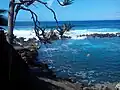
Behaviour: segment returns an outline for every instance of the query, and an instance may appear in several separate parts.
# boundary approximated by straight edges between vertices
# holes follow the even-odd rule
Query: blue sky
[[[74,0],[74,3],[72,5],[65,7],[60,6],[57,2],[56,0],[50,0],[53,1],[52,5],[49,7],[53,8],[56,13],[57,17],[59,21],[76,20],[120,20],[120,0]],[[54,20],[53,17],[52,13],[44,7],[44,6],[37,3],[36,2],[36,7],[34,6],[28,7],[37,13],[39,18],[39,20],[44,21],[52,21]],[[30,14],[24,11],[20,11],[19,15],[18,13],[17,21],[30,21],[31,19],[31,18]],[[1,9],[3,8],[8,9],[9,0],[2,0],[2,3],[0,3],[0,7]]]

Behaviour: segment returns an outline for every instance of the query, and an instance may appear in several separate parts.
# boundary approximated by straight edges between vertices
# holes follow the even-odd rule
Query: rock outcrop
[[[0,31],[0,57],[1,63],[0,67],[1,71],[0,77],[1,87],[2,89],[6,89],[8,88],[14,90],[22,89],[29,90],[52,90],[52,87],[58,88],[60,88],[56,86],[39,79],[32,73],[31,73],[29,68],[26,62],[24,61],[13,47],[12,45],[11,45],[7,42],[3,31]]]

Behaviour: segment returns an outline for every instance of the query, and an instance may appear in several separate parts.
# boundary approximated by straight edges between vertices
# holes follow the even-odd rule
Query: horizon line
[[[120,21],[120,20],[60,20],[62,21],[57,21],[59,22],[72,21]],[[50,21],[46,21],[43,20],[39,22],[57,22],[52,20]],[[23,20],[19,20],[21,21],[15,21],[18,22],[23,22]],[[29,21],[24,21],[27,22],[34,22],[31,20]]]

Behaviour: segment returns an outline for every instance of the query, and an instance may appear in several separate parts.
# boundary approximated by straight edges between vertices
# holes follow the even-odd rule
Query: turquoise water
[[[77,78],[77,80],[86,80],[94,82],[107,82],[105,81],[113,82],[120,81],[120,42],[120,38],[102,38],[98,39],[93,39],[75,40],[60,40],[50,45],[44,46],[40,49],[39,54],[39,59],[44,60],[49,62],[50,66],[52,66],[52,68],[55,68],[55,72],[56,70],[58,76],[66,77],[70,76],[74,77],[73,76]]]

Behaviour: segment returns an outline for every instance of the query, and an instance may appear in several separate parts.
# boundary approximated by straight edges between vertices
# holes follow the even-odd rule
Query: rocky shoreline
[[[37,48],[36,44],[30,44],[36,41],[35,39],[31,39],[31,43],[29,40],[29,44],[27,41],[23,43],[26,45],[14,45],[14,48],[16,48],[17,53],[16,54],[14,49],[13,48],[12,54],[13,52],[13,58],[14,56],[14,55],[19,57],[15,58],[17,59],[24,60],[24,63],[25,61],[26,65],[24,65],[23,66],[20,60],[19,63],[17,63],[20,67],[21,69],[21,65],[24,70],[27,70],[29,67],[30,72],[33,76],[31,77],[34,78],[32,81],[30,80],[29,84],[30,83],[35,83],[35,87],[38,88],[33,90],[39,90],[41,88],[45,88],[41,90],[120,90],[119,88],[120,84],[118,82],[116,83],[108,83],[100,84],[90,85],[83,83],[73,82],[75,81],[71,78],[64,78],[56,77],[55,71],[54,73],[51,69],[49,69],[47,64],[42,62],[40,63],[36,63],[37,58],[36,58],[38,54],[37,50],[38,46]],[[22,77],[23,79],[25,73],[25,76],[30,77],[28,73],[26,76],[25,72],[27,71],[23,72],[22,70]],[[8,50],[7,48],[10,48],[9,44],[5,44],[8,46],[6,47],[4,47]],[[29,47],[25,47],[28,45],[29,45]],[[18,68],[17,72],[19,72],[19,70]],[[17,69],[16,65],[14,64],[16,68]],[[0,35],[1,37],[1,33],[0,31]],[[15,75],[17,74],[13,75],[13,76],[17,76]],[[19,56],[17,55],[18,52]],[[28,68],[26,66],[27,64],[28,67]],[[0,38],[3,39],[3,37]],[[6,40],[5,43],[7,43]],[[19,43],[23,44],[20,42],[19,42]],[[31,79],[31,78],[27,78],[30,79]],[[20,58],[21,56],[21,59]],[[38,78],[35,78],[36,77]],[[115,88],[116,87],[118,88]]]
[[[24,49],[22,50],[18,50],[19,55],[21,55],[21,56],[26,62],[28,64],[31,71],[36,76],[41,80],[45,81],[46,82],[53,83],[51,84],[55,85],[59,87],[63,87],[60,89],[50,89],[53,90],[118,90],[116,89],[115,88],[115,87],[117,83],[108,83],[100,84],[90,85],[83,83],[73,82],[75,81],[71,78],[64,78],[56,77],[55,71],[54,73],[51,69],[49,69],[47,64],[40,62],[42,63],[35,63],[36,58],[35,56],[39,55],[36,53],[39,53],[35,50],[36,51],[31,51],[28,49]],[[63,88],[65,89],[62,89]]]
[[[103,33],[99,34],[101,33],[96,33],[92,34],[85,34],[79,35],[76,37],[81,37],[86,36],[87,38],[91,37],[96,38],[107,38],[105,37],[109,38],[116,37],[120,37],[120,33],[109,33],[101,34]]]
[[[31,70],[31,72],[35,74],[40,79],[45,81],[56,85],[59,86],[66,88],[65,90],[118,90],[114,88],[116,87],[114,86],[118,83],[107,83],[101,84],[89,85],[85,83],[80,83],[76,82],[73,78],[64,78],[56,77],[56,76],[55,72],[50,69],[49,69],[47,64],[42,62],[38,63],[36,63],[37,59],[38,58],[36,58],[38,54],[37,49],[38,48],[28,48],[26,49],[24,48],[16,51],[20,54],[18,55],[21,55],[22,59],[25,60],[25,61],[29,66]],[[31,40],[31,42],[29,42],[30,44],[31,43],[36,41],[32,41],[33,40],[34,40],[36,39],[31,39]],[[95,34],[95,36],[98,36],[98,34]],[[72,88],[72,89],[69,88],[73,87]],[[64,86],[62,85],[65,84]],[[54,89],[57,90],[59,89]],[[107,36],[106,34],[105,36]],[[27,42],[28,44],[28,42],[26,41]],[[68,88],[70,89],[67,89]]]

